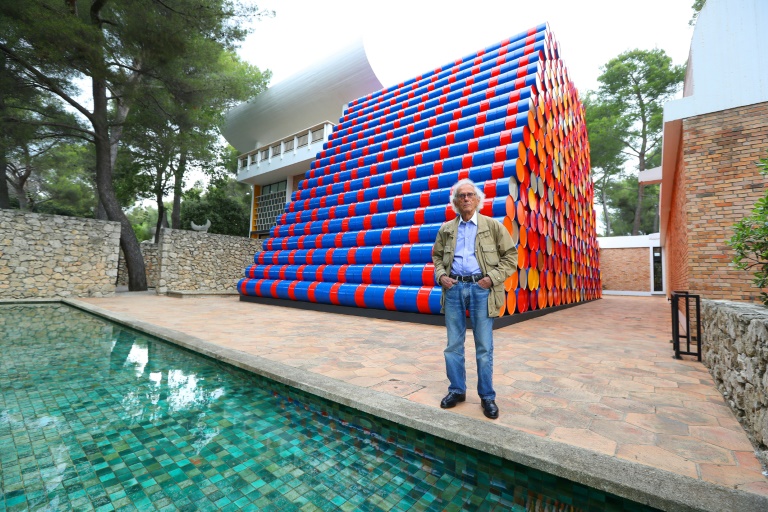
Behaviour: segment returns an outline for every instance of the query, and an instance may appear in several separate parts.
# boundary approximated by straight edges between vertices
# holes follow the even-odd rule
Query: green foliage
[[[36,200],[36,212],[78,217],[93,217],[96,204],[96,194],[95,185],[93,180],[94,172],[93,154],[85,144],[69,144],[55,147],[41,159],[41,163],[36,181],[39,196]]]
[[[637,178],[633,176],[627,176],[621,179],[609,182],[606,187],[608,216],[611,227],[611,236],[628,236],[632,234],[634,219],[637,203]],[[659,193],[659,185],[650,185],[645,187],[641,209],[641,222],[638,234],[647,234],[658,232],[657,220]]]
[[[637,236],[648,224],[648,220],[642,217],[648,213],[645,209],[644,187],[639,184],[636,175],[634,180],[636,197],[633,202],[626,199],[628,181],[626,164],[635,161],[634,169],[639,172],[651,168],[658,159],[661,145],[664,103],[676,94],[684,77],[684,67],[673,65],[670,57],[662,50],[642,50],[636,49],[621,54],[607,63],[598,79],[600,86],[598,91],[587,94],[585,102],[592,161],[595,171],[593,178],[596,186],[596,194],[603,206],[603,214],[607,234],[624,234],[624,226],[612,227],[611,220],[618,212],[609,212],[610,204],[619,205],[623,208],[630,208],[634,204],[630,233]],[[619,212],[619,220],[628,217],[628,212]],[[610,186],[613,181],[621,181],[621,186]],[[610,193],[619,194],[623,197],[609,198]]]
[[[158,215],[156,208],[150,206],[148,207],[138,206],[131,209],[125,214],[130,222],[139,242],[153,239],[152,228],[156,227]]]
[[[695,0],[692,6],[693,12],[692,17],[689,21],[689,25],[691,26],[695,25],[696,21],[701,10],[704,6],[707,0]]]
[[[126,123],[130,122],[130,112],[138,103],[162,106],[179,104],[191,114],[210,91],[204,91],[204,86],[224,88],[229,81],[228,62],[222,54],[232,55],[247,33],[246,19],[269,15],[250,3],[237,0],[66,0],[0,1],[0,65],[14,81],[56,98],[59,110],[64,104],[78,115],[86,128],[70,123],[58,123],[92,142],[95,155],[95,173],[101,207],[110,220],[128,223],[114,187],[114,168]],[[121,239],[129,274],[130,290],[146,290],[146,276],[137,241],[130,231],[122,230]],[[195,123],[184,125],[177,123],[179,133],[187,133]],[[83,79],[90,81],[85,94],[76,87]],[[3,103],[6,80],[0,84],[0,111]],[[134,189],[143,182],[132,182],[123,191]],[[6,167],[4,152],[0,151],[0,166]],[[0,188],[0,207],[5,202]],[[226,103],[218,102],[215,107],[220,108]],[[249,85],[239,81],[237,87]]]
[[[768,193],[757,201],[751,214],[740,221],[734,227],[734,234],[728,242],[735,252],[733,260],[736,267],[742,270],[751,270],[754,276],[753,283],[760,289],[768,288]],[[761,175],[768,176],[768,158],[763,158],[759,165]],[[768,306],[768,293],[761,291],[760,298],[764,305]]]
[[[204,225],[207,220],[211,221],[210,233],[238,236],[249,236],[251,198],[252,190],[250,186],[238,183],[235,179],[227,178],[213,181],[205,192],[198,188],[194,188],[185,193],[181,206],[181,223],[182,229],[191,229],[192,221],[197,225]]]
[[[592,177],[594,184],[595,199],[602,207],[602,218],[605,231],[603,236],[610,236],[613,232],[611,221],[611,215],[608,210],[609,204],[609,190],[612,182],[623,177],[624,172],[623,167],[627,157],[623,152],[624,144],[616,132],[615,119],[618,115],[613,104],[601,102],[594,92],[590,92],[583,100],[586,116],[587,127],[590,145],[590,158]]]
[[[646,153],[653,150],[660,143],[663,118],[663,104],[677,93],[684,77],[684,66],[673,65],[670,57],[662,49],[646,50],[635,49],[621,54],[607,63],[598,79],[600,83],[598,94],[601,103],[607,103],[614,117],[613,129],[616,136],[623,140],[627,154],[644,159],[638,162],[641,169],[646,168],[644,158]]]

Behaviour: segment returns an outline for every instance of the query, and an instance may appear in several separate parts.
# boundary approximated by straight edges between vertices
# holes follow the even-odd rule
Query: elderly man
[[[492,381],[493,365],[493,318],[498,316],[505,303],[504,282],[516,269],[517,251],[509,234],[502,224],[478,212],[485,196],[471,180],[462,179],[451,190],[451,203],[458,216],[454,220],[444,223],[438,231],[432,254],[435,270],[435,279],[442,287],[442,311],[445,315],[447,331],[447,346],[444,352],[447,374],[450,384],[447,395],[440,403],[442,408],[451,408],[466,399],[466,377],[464,348],[466,332],[466,310],[469,310],[475,343],[479,394],[483,411],[486,417],[496,419],[499,413]]]

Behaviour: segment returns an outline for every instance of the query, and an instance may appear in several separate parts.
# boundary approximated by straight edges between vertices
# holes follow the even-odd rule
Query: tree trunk
[[[638,190],[637,203],[635,212],[632,231],[632,235],[635,236],[639,234],[641,221],[643,194],[644,185],[638,182]]]
[[[98,220],[108,220],[108,217],[105,209],[103,203],[102,203],[100,198],[98,198],[97,201],[97,205],[96,209],[95,218]],[[98,196],[98,192],[97,190],[97,194]]]
[[[92,79],[93,98],[94,102],[92,120],[95,136],[96,160],[96,182],[100,202],[103,206],[109,220],[121,222],[120,245],[124,253],[128,276],[129,291],[147,291],[146,269],[139,244],[131,225],[121,208],[117,200],[112,181],[112,174],[111,143],[107,116],[108,110],[108,105],[106,93],[106,83],[103,78],[95,76]]]
[[[601,199],[605,224],[605,237],[610,236],[611,231],[610,220],[607,207],[606,185],[605,182],[601,188]]]
[[[0,135],[0,165],[0,193],[0,209],[10,209],[10,201],[7,177],[7,161],[6,148],[4,144],[4,137]],[[0,52],[0,76],[5,75],[6,62],[7,58],[5,53]],[[1,86],[0,89],[0,113],[4,112],[5,108],[5,92]]]
[[[180,220],[180,206],[182,191],[183,177],[186,169],[187,159],[186,145],[182,144],[179,162],[179,164],[174,175],[174,189],[173,206],[171,220],[171,225],[172,229],[181,229]]]
[[[7,160],[4,150],[0,149],[0,209],[10,209],[10,201],[7,177]]]
[[[11,184],[14,190],[14,192],[18,200],[19,206],[19,210],[24,211],[28,211],[27,197],[25,192],[24,187],[17,182],[11,180]]]
[[[163,202],[163,191],[164,187],[163,178],[163,170],[159,165],[156,171],[156,198],[158,215],[155,234],[154,243],[158,245],[162,228],[167,224],[165,206]]]
[[[162,201],[162,197],[160,197],[157,202],[158,206],[158,221],[157,219],[154,241],[155,244],[158,244],[160,239],[161,231],[164,226],[167,222],[163,222],[164,217],[166,216],[165,207]]]

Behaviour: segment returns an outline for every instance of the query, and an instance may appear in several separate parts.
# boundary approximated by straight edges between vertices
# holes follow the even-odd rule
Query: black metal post
[[[688,293],[687,291],[673,291],[671,295],[672,321],[672,341],[676,359],[681,359],[680,355],[696,355],[698,360],[701,361],[701,327],[700,296]],[[681,335],[679,331],[680,297],[685,299],[685,334]],[[695,310],[696,336],[693,336],[691,328],[691,300],[694,300]],[[680,338],[684,336],[686,341],[685,351],[681,350],[680,345]],[[692,350],[693,341],[695,344],[695,350]]]

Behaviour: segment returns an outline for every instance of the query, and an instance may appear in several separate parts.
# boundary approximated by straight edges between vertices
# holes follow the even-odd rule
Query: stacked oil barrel
[[[439,314],[441,288],[435,285],[431,251],[440,224],[456,217],[449,203],[450,188],[459,180],[467,177],[479,185],[486,197],[481,212],[501,222],[510,233],[519,251],[517,272],[506,281],[507,303],[501,314],[512,314],[594,299],[601,295],[596,226],[584,109],[562,61],[553,34],[545,24],[415,78],[352,101],[274,227],[238,286],[241,295],[431,314]]]

